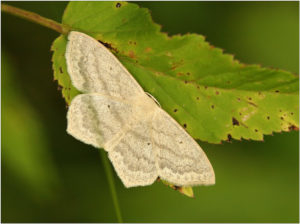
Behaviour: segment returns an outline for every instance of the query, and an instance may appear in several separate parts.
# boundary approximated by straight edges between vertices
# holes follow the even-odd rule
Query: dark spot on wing
[[[235,125],[239,126],[240,124],[238,120],[236,118],[232,117],[232,124]]]
[[[117,3],[116,6],[116,8],[120,8],[121,7],[121,3]]]

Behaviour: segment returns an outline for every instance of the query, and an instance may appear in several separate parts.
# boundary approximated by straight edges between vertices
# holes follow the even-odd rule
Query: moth
[[[121,180],[126,187],[143,186],[152,184],[159,177],[177,186],[210,185],[215,183],[215,174],[210,162],[203,151],[197,143],[169,114],[159,107],[153,98],[148,96],[135,79],[111,52],[95,39],[81,32],[73,31],[69,33],[65,56],[68,70],[73,86],[82,92],[73,99],[69,107],[67,115],[67,132],[78,140],[98,148],[102,148],[108,152],[108,156]]]

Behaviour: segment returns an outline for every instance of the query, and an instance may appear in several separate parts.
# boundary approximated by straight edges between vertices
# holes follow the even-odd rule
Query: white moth
[[[83,33],[72,31],[68,36],[68,40],[65,57],[66,57],[67,69],[74,86],[83,93],[75,97],[71,103],[67,115],[68,124],[67,129],[68,133],[86,144],[90,144],[97,148],[103,148],[108,152],[108,156],[112,163],[118,175],[126,187],[151,185],[158,177],[178,186],[207,185],[216,183],[213,169],[206,155],[190,135],[170,116],[162,109],[146,94],[138,83],[113,54],[96,40]]]

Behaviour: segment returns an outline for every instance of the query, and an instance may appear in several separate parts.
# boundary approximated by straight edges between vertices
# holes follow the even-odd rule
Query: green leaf
[[[71,2],[66,9],[63,18],[63,23],[72,29],[84,32],[109,45],[112,51],[147,92],[151,93],[160,103],[164,109],[180,123],[194,138],[212,143],[216,143],[233,138],[242,139],[263,140],[263,134],[270,134],[274,132],[287,131],[298,128],[298,76],[285,71],[263,68],[257,65],[247,66],[233,59],[231,55],[223,54],[221,50],[210,45],[205,41],[203,36],[195,34],[181,35],[169,37],[165,34],[160,32],[160,27],[153,22],[147,9],[140,8],[135,4],[123,2]],[[64,56],[66,37],[60,36],[54,43],[52,49],[54,50],[53,61],[54,74],[59,83],[63,88],[63,95],[68,103],[78,93],[72,85],[66,71]]]
[[[298,128],[298,76],[285,71],[265,68],[255,65],[245,65],[233,59],[233,55],[223,54],[222,50],[209,45],[201,35],[196,34],[178,35],[170,37],[160,31],[160,26],[152,21],[149,11],[135,4],[124,2],[70,2],[65,11],[62,23],[72,30],[84,32],[105,44],[117,57],[146,91],[155,97],[166,111],[173,117],[196,139],[213,143],[219,143],[223,140],[242,139],[263,140],[263,135],[274,132],[287,131]],[[66,36],[61,36],[52,44],[54,77],[63,88],[62,93],[68,104],[78,92],[72,85],[68,76],[64,57],[66,44]],[[189,192],[188,188],[183,190]]]

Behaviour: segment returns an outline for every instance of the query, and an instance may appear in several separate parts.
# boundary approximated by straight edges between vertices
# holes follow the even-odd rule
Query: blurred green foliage
[[[117,222],[103,168],[98,153],[95,149],[76,140],[66,133],[66,107],[56,84],[53,80],[50,46],[58,34],[51,30],[9,15],[2,14],[2,118],[2,202],[2,222]],[[199,142],[213,165],[216,173],[216,185],[211,187],[194,187],[195,199],[191,199],[172,191],[159,182],[151,186],[126,189],[117,177],[117,189],[123,215],[125,222],[299,222],[299,171],[298,132],[288,132],[265,137],[265,142],[244,141],[215,145]],[[141,2],[140,5],[151,10],[154,21],[163,25],[163,31],[170,34],[183,33],[199,33],[205,35],[210,43],[230,53],[235,54],[237,59],[245,63],[257,63],[298,73],[299,65],[299,2]],[[18,143],[20,131],[25,132],[27,127],[32,136],[32,145],[35,139],[39,139],[39,147],[43,146],[52,168],[58,175],[45,175],[41,172],[47,164],[34,161],[37,157],[27,154],[32,160],[32,176],[49,184],[40,191],[27,189],[38,185],[28,185],[28,179],[19,177],[16,173],[21,173],[22,164],[16,161],[13,168],[6,165],[9,145],[14,144],[21,156],[25,156],[25,144]],[[18,113],[26,117],[26,109],[18,109],[11,113],[6,112],[5,99],[15,100],[13,92],[4,87],[6,75],[13,78],[11,89],[17,89],[19,100],[14,104],[24,101],[31,112],[33,122],[40,122],[35,126],[29,126],[23,119],[15,120],[15,130],[10,130],[3,125],[5,120],[12,119]],[[10,2],[9,4],[38,13],[59,22],[67,2]],[[33,128],[41,130],[32,132]],[[5,133],[12,135],[6,138]]]

